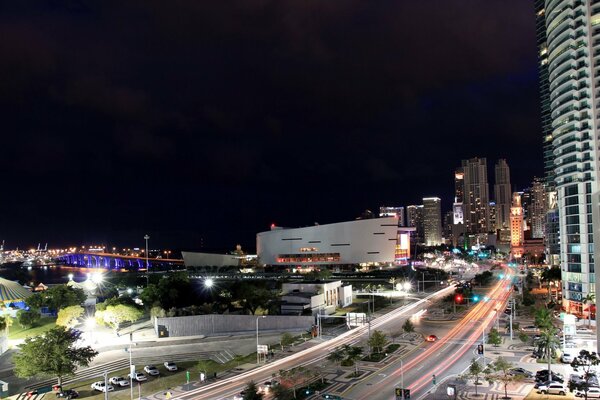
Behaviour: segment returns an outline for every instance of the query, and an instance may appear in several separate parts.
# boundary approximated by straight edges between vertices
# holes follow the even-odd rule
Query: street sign
[[[190,379],[190,372],[188,371],[186,371],[186,380],[189,385]]]
[[[257,345],[257,353],[260,354],[268,354],[268,345]]]
[[[457,393],[456,392],[456,385],[452,384],[448,384],[447,389],[447,395],[450,397],[455,398]]]

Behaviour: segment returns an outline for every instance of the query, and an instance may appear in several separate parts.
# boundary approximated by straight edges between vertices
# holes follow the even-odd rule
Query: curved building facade
[[[274,227],[269,231],[258,233],[256,239],[259,264],[273,266],[350,265],[358,264],[381,265],[388,265],[402,263],[402,259],[408,258],[410,245],[408,232],[412,228],[398,228],[398,218],[394,217],[379,218],[359,220],[299,228],[284,228]]]
[[[554,181],[556,185],[559,217],[560,260],[562,272],[563,296],[563,306],[569,313],[584,314],[582,300],[590,293],[595,292],[594,257],[592,209],[592,194],[598,190],[598,105],[600,70],[600,3],[596,0],[546,0],[543,8],[537,7],[538,18],[544,18],[546,30],[546,46],[540,45],[540,62],[546,63],[551,117],[551,133],[547,140],[552,143],[552,159],[554,166]]]

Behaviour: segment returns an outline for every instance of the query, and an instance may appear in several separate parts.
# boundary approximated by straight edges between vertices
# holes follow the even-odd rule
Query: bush
[[[344,367],[352,366],[354,365],[354,361],[345,359],[341,361],[341,366],[346,366]]]
[[[401,346],[398,344],[389,344],[385,350],[386,353],[390,354],[396,351]]]
[[[27,310],[19,310],[17,314],[17,318],[19,325],[23,328],[30,328],[35,326],[39,322],[41,315],[39,311],[32,309]]]

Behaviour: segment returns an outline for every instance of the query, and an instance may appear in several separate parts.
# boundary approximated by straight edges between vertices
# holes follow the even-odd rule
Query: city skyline
[[[0,235],[8,244],[31,245],[47,242],[57,246],[81,243],[141,244],[147,232],[159,246],[229,248],[241,241],[252,242],[255,233],[274,223],[292,226],[350,220],[367,208],[375,211],[382,205],[413,205],[429,194],[442,198],[445,211],[450,206],[453,189],[447,174],[463,159],[474,157],[506,158],[516,187],[522,187],[543,170],[538,101],[533,5],[514,1],[510,5],[445,3],[434,8],[419,4],[312,4],[276,3],[223,5],[186,3],[167,8],[156,2],[143,5],[67,3],[4,5],[3,49],[7,60],[3,72],[12,79],[5,82],[1,96],[4,146],[11,149],[0,162],[5,187],[0,206],[4,212]],[[430,31],[407,42],[404,38],[420,27],[419,20],[432,21]],[[113,24],[117,15],[130,21],[127,25]],[[511,27],[495,23],[498,19],[511,20]],[[410,54],[420,54],[407,63]]]

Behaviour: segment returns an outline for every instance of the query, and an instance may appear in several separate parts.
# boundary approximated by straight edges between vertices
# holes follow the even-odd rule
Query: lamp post
[[[258,316],[256,319],[256,336],[257,354],[257,366],[260,362],[260,355],[258,350],[259,342],[259,319],[263,319],[267,317],[263,315],[262,316]]]
[[[132,360],[132,338],[133,332],[130,332],[129,354],[129,365],[130,375],[129,373],[130,379],[130,400],[133,400],[133,379]]]
[[[149,265],[148,256],[149,258],[148,249],[148,241],[150,238],[150,236],[146,234],[144,237],[145,241],[145,245],[146,249],[145,248],[146,264],[147,283],[147,287],[149,284]]]
[[[402,396],[402,400],[405,400],[404,393],[404,382],[403,365],[403,360],[400,358],[401,374],[401,380]]]

